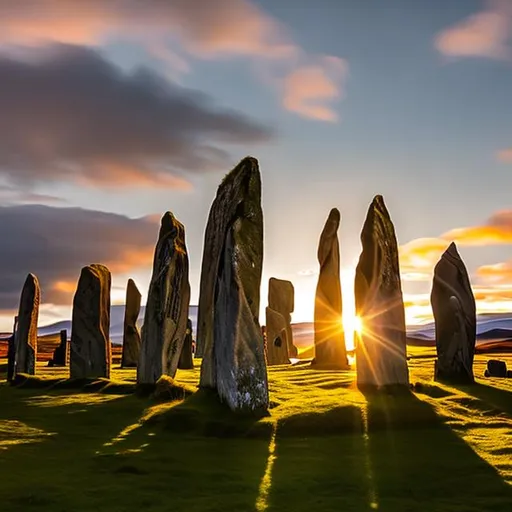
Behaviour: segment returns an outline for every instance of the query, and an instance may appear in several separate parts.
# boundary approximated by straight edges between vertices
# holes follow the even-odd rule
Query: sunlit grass
[[[191,512],[223,510],[298,512],[352,510],[405,512],[506,510],[512,500],[511,469],[512,412],[510,380],[482,378],[487,357],[477,355],[474,368],[480,387],[458,389],[432,382],[434,348],[414,348],[409,352],[420,357],[409,360],[412,383],[419,383],[412,396],[365,396],[354,386],[356,371],[313,370],[308,364],[269,367],[270,415],[256,420],[236,417],[206,394],[198,393],[186,399],[162,402],[127,394],[66,389],[13,388],[0,383],[0,499],[2,510],[47,511],[61,510],[86,511],[147,510],[161,512],[171,509]],[[191,389],[197,389],[200,361],[193,370],[177,371],[177,383]],[[135,370],[112,369],[118,388],[135,382]],[[37,367],[41,378],[62,378],[67,369]],[[512,356],[503,356],[512,365]]]

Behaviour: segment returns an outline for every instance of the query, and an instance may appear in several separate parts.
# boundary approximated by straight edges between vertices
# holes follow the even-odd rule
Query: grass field
[[[102,512],[141,511],[147,512],[252,511],[300,512],[341,511],[431,512],[512,511],[512,380],[479,378],[476,386],[455,388],[432,382],[433,350],[416,348],[409,363],[415,393],[398,396],[364,396],[354,386],[355,372],[318,371],[306,365],[271,367],[269,376],[272,405],[269,416],[258,420],[234,417],[207,393],[199,392],[182,401],[161,402],[127,393],[136,371],[115,369],[112,378],[118,383],[98,392],[51,388],[13,387],[0,383],[0,511]],[[199,365],[193,370],[178,372],[177,381],[193,388],[198,383]],[[67,369],[46,368],[42,362],[37,371],[42,378],[67,377]],[[482,377],[487,356],[477,355],[475,373]],[[512,367],[512,356],[502,356]]]

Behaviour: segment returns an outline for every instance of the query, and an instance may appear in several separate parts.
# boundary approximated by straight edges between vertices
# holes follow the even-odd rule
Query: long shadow
[[[367,394],[368,450],[374,488],[375,501],[379,511],[392,512],[403,510],[427,511],[436,510],[470,510],[489,511],[506,509],[512,501],[512,488],[505,483],[496,470],[482,459],[442,421],[431,405],[419,400],[412,392],[399,395]]]
[[[365,469],[361,462],[364,444],[361,435],[362,426],[359,408],[352,405],[341,406],[323,413],[302,413],[277,424],[275,458],[269,485],[266,508],[256,509],[272,512],[309,512],[316,510],[324,512],[345,511],[371,511],[366,501],[366,488]]]
[[[453,385],[451,386],[467,394],[483,401],[492,406],[493,408],[498,409],[512,416],[512,394],[511,392],[494,386],[480,383],[475,383],[471,385]]]

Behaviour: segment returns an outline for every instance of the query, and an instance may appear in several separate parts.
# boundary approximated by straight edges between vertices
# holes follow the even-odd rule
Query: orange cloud
[[[496,283],[512,283],[512,261],[508,261],[495,264],[485,265],[478,268],[476,272],[477,276],[482,278],[488,281]]]
[[[134,40],[143,45],[149,54],[162,62],[167,69],[163,71],[169,76],[187,72],[190,66],[183,55],[208,59],[228,57],[256,59],[268,63],[279,62],[278,78],[271,80],[284,88],[283,107],[304,117],[333,122],[338,116],[326,103],[341,97],[347,63],[336,57],[322,56],[312,65],[304,64],[312,59],[292,38],[285,26],[248,0],[184,0],[145,2],[141,5],[130,0],[107,2],[103,0],[87,0],[85,7],[83,0],[38,0],[37,9],[19,5],[8,0],[0,0],[0,44],[25,44],[37,45],[48,41],[86,45],[96,45],[115,40],[119,41]]]
[[[472,15],[458,23],[444,30],[436,35],[434,43],[436,48],[443,54],[450,57],[486,57],[498,59],[508,59],[511,55],[511,48],[508,43],[512,35],[512,4],[507,0],[487,1],[487,9]]]
[[[308,118],[333,122],[338,121],[338,114],[325,103],[341,98],[341,87],[348,73],[348,65],[345,60],[334,57],[324,57],[315,65],[299,67],[293,71],[285,78],[283,87],[284,103],[285,108]]]
[[[506,148],[508,149],[501,150],[497,152],[496,156],[498,161],[499,161],[503,163],[512,163],[512,148]]]
[[[512,210],[503,210],[495,213],[483,225],[470,227],[459,228],[451,230],[442,235],[441,238],[448,241],[454,241],[460,245],[471,246],[512,244]]]
[[[401,274],[402,279],[406,281],[430,281],[433,269],[443,252],[447,249],[449,242],[439,238],[419,238],[411,241],[399,247],[399,255]]]

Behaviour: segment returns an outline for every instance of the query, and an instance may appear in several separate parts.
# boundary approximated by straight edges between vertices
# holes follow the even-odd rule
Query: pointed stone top
[[[127,284],[127,290],[129,290],[132,292],[130,293],[135,293],[140,295],[140,292],[136,284],[132,278],[129,278]]]
[[[445,253],[451,254],[452,256],[460,258],[455,242],[452,241],[446,250]]]
[[[259,164],[257,159],[248,155],[238,163],[224,178],[219,186],[219,190],[225,187],[228,187],[236,182],[240,182],[241,183],[248,182],[250,188],[250,182],[254,180],[261,186],[261,182],[259,168]]]
[[[36,275],[32,273],[29,273],[27,276],[26,281],[25,279],[25,284],[30,283],[28,282],[32,282],[35,284],[39,284],[38,279]]]
[[[180,234],[184,233],[184,227],[182,223],[177,220],[177,219],[171,211],[167,211],[162,217],[160,231],[159,235],[159,239],[168,234],[174,232]]]
[[[109,273],[109,270],[105,265],[94,263],[83,268],[83,271],[87,269],[93,272],[94,273]]]
[[[328,217],[328,221],[335,222],[339,225],[341,220],[341,216],[340,211],[336,208],[332,208],[330,212]]]

